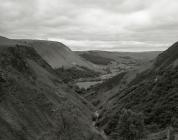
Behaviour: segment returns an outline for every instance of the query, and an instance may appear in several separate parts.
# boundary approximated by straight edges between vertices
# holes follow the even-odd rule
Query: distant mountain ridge
[[[80,55],[80,56],[85,58],[89,60],[91,59],[89,57],[95,56],[103,58],[108,59],[107,62],[110,60],[111,61],[124,62],[128,62],[128,59],[132,59],[133,61],[137,60],[141,61],[145,62],[143,61],[148,61],[152,60],[157,57],[157,55],[161,53],[161,51],[139,52],[115,52],[103,51],[98,50],[94,51],[77,51],[76,53]]]
[[[157,51],[159,52],[152,51],[154,52],[116,52],[98,51],[78,51],[77,54],[82,57],[86,60],[89,61],[102,68],[107,72],[111,72],[111,73],[115,74],[123,72],[131,71],[136,70],[141,71],[138,69],[144,69],[150,65],[153,61],[161,52]]]

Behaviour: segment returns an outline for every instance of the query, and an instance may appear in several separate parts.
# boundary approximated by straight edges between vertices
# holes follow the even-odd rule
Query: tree
[[[130,110],[128,110],[124,109],[123,111],[122,109],[120,116],[118,124],[114,132],[113,137],[114,138],[118,139],[119,138],[121,140],[138,140],[142,138],[143,138],[145,130],[144,125],[144,118],[142,113],[136,113]]]

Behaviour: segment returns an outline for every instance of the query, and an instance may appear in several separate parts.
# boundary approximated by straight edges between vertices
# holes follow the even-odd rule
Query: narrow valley
[[[178,10],[178,0],[49,0],[0,0],[0,140],[178,140],[178,20],[177,16]]]

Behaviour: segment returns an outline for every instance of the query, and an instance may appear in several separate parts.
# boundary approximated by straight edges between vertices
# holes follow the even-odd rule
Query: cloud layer
[[[178,10],[178,0],[49,0],[0,0],[0,35],[12,38],[22,38],[45,39],[61,41],[74,50],[87,50],[96,49],[114,51],[145,51],[164,50],[178,39],[178,20],[177,16]]]

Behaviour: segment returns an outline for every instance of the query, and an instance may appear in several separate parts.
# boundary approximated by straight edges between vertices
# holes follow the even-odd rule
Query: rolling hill
[[[98,51],[78,51],[77,54],[82,57],[86,60],[96,65],[107,72],[115,74],[128,71],[132,71],[138,69],[145,69],[161,52],[116,52]]]
[[[147,62],[155,59],[161,52],[157,51],[147,52],[117,52],[99,51],[77,51],[79,52],[75,52],[85,59],[92,62],[93,63],[100,65],[107,65],[113,61],[117,62],[121,64],[129,64],[133,63],[137,64]]]

